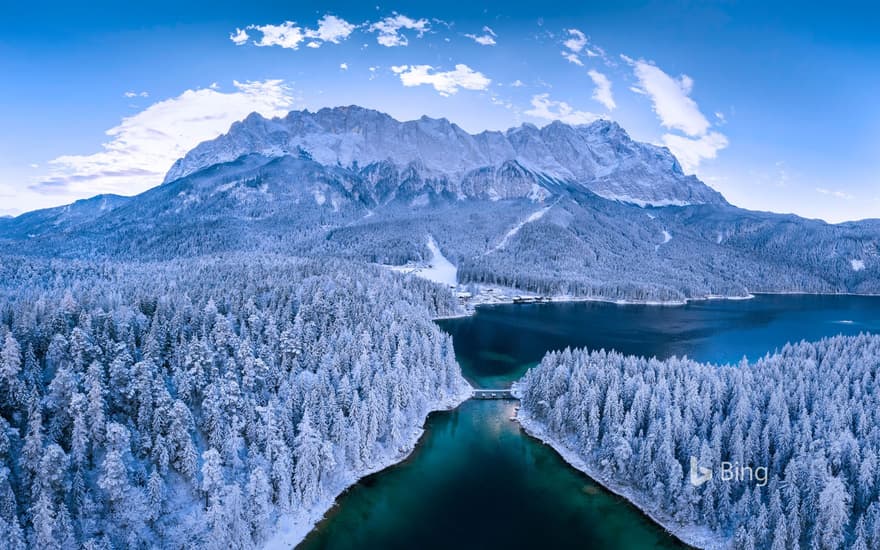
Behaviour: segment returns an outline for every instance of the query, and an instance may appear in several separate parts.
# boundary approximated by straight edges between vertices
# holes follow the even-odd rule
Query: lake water
[[[452,411],[432,414],[417,448],[407,461],[362,480],[340,498],[338,505],[300,546],[307,549],[588,548],[652,549],[681,547],[679,543],[622,499],[607,492],[568,465],[550,448],[525,435],[512,420],[514,401],[471,401]],[[453,336],[456,352],[465,375],[475,387],[507,387],[548,351],[568,346],[613,349],[630,354],[664,357],[683,354],[701,361],[735,362],[745,356],[753,360],[791,341],[810,340],[841,333],[880,332],[880,297],[829,296],[760,296],[752,300],[695,302],[684,306],[625,306],[592,302],[481,307],[473,317],[440,321],[439,325]]]

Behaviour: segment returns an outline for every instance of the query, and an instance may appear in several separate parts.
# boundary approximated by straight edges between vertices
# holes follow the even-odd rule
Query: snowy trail
[[[489,251],[483,255],[486,255],[501,249],[505,247],[511,238],[517,234],[526,224],[535,222],[543,217],[555,204],[547,206],[531,214],[507,232],[499,243]]]
[[[655,251],[659,250],[660,246],[664,245],[671,241],[672,240],[672,236],[665,228],[662,232],[663,239],[662,243],[658,244],[655,244]]]

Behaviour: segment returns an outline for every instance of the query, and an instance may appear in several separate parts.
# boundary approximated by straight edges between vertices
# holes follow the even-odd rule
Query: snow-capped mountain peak
[[[497,173],[512,162],[527,171],[536,186],[547,180],[561,182],[608,198],[645,205],[724,203],[722,196],[694,177],[684,175],[678,162],[668,149],[634,141],[616,122],[600,120],[588,125],[572,126],[557,121],[540,128],[527,123],[503,132],[491,131],[471,134],[444,118],[437,119],[424,116],[416,120],[401,122],[381,112],[356,106],[349,106],[309,111],[292,111],[283,118],[267,119],[255,113],[232,125],[228,133],[199,145],[175,163],[166,175],[165,182],[170,182],[215,164],[232,161],[244,155],[257,154],[272,158],[286,156],[306,156],[319,164],[358,171],[381,164],[392,166],[396,172],[414,171],[421,180],[438,182],[443,190],[460,197],[470,196],[467,182],[490,172]],[[520,195],[518,190],[506,188],[509,183],[495,178],[491,194],[504,197]]]

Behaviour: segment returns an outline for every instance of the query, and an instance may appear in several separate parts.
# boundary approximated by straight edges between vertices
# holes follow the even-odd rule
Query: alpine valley
[[[683,169],[668,149],[634,141],[617,123],[528,125],[472,135],[444,118],[401,122],[376,111],[350,105],[268,119],[254,113],[175,162],[162,183],[134,197],[104,195],[0,220],[0,538],[8,548],[224,548],[359,547],[347,534],[386,549],[364,518],[375,507],[365,477],[411,457],[412,471],[453,472],[471,458],[449,461],[438,445],[413,454],[420,437],[460,446],[473,440],[488,472],[469,485],[475,496],[551,494],[503,476],[545,468],[573,516],[559,516],[558,547],[576,527],[608,546],[623,531],[634,548],[686,543],[707,547],[876,547],[880,542],[880,434],[877,417],[878,337],[851,333],[870,318],[874,302],[848,318],[803,307],[826,340],[785,347],[780,353],[732,366],[711,355],[682,360],[667,350],[701,353],[698,343],[721,342],[741,319],[737,301],[716,310],[701,299],[768,293],[879,294],[880,290],[880,219],[837,224],[739,208]],[[462,343],[468,335],[491,334],[491,320],[515,310],[468,317],[467,290],[488,288],[567,299],[676,303],[653,322],[640,310],[585,309],[587,322],[533,310],[554,333],[521,357],[481,347],[529,340],[525,318],[503,323],[498,337],[475,338],[470,362]],[[774,467],[766,489],[708,485],[702,493],[686,479],[687,460],[745,460],[746,453]],[[630,355],[595,350],[553,351],[571,325],[587,331],[617,318],[615,327],[660,326],[640,347],[619,339]],[[500,364],[506,369],[489,379],[518,384],[498,394],[521,397],[520,424],[601,485],[627,497],[638,510],[581,477],[509,421],[515,406],[476,400],[449,413],[474,395],[479,369]],[[769,327],[776,301],[761,297],[747,321]],[[412,502],[431,498],[433,489],[412,490],[425,476],[404,474],[403,493]],[[605,516],[584,514],[583,498],[613,511]],[[401,506],[387,504],[386,526],[402,518]],[[448,492],[447,510],[462,511],[457,490]],[[343,492],[350,501],[321,522]],[[419,270],[444,284],[398,273]],[[462,537],[461,545],[484,548],[480,538]],[[479,484],[495,475],[497,494]],[[740,330],[741,340],[765,341]],[[510,542],[533,548],[525,537]]]

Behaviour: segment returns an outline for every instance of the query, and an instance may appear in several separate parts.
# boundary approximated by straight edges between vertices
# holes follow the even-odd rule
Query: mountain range
[[[541,128],[528,124],[502,132],[468,133],[447,120],[425,117],[404,123],[377,111],[353,106],[294,112],[272,120],[253,113],[216,139],[202,143],[173,164],[162,184],[135,197],[100,196],[61,207],[0,219],[0,251],[10,254],[96,258],[157,259],[245,250],[308,257],[341,257],[373,263],[397,265],[431,260],[430,241],[457,267],[458,282],[499,284],[543,293],[583,295],[614,299],[675,300],[721,295],[742,296],[754,291],[880,293],[880,220],[833,224],[786,215],[748,211],[732,206],[716,191],[682,169],[668,149],[634,141],[618,124],[604,120],[578,127],[555,122]]]
[[[254,153],[273,158],[291,155],[306,156],[323,165],[343,167],[372,182],[385,184],[384,189],[377,189],[372,198],[386,202],[402,186],[410,190],[443,193],[459,198],[499,199],[548,197],[554,185],[572,185],[609,199],[642,204],[666,205],[671,204],[724,203],[722,196],[692,176],[684,176],[678,162],[668,149],[633,141],[618,124],[604,120],[575,128],[557,121],[539,129],[530,123],[503,132],[485,131],[473,136],[448,120],[425,117],[402,123],[383,113],[354,106],[315,111],[293,111],[283,118],[267,119],[255,113],[234,124],[228,133],[212,141],[202,143],[173,165],[165,179],[166,183],[213,165]]]

